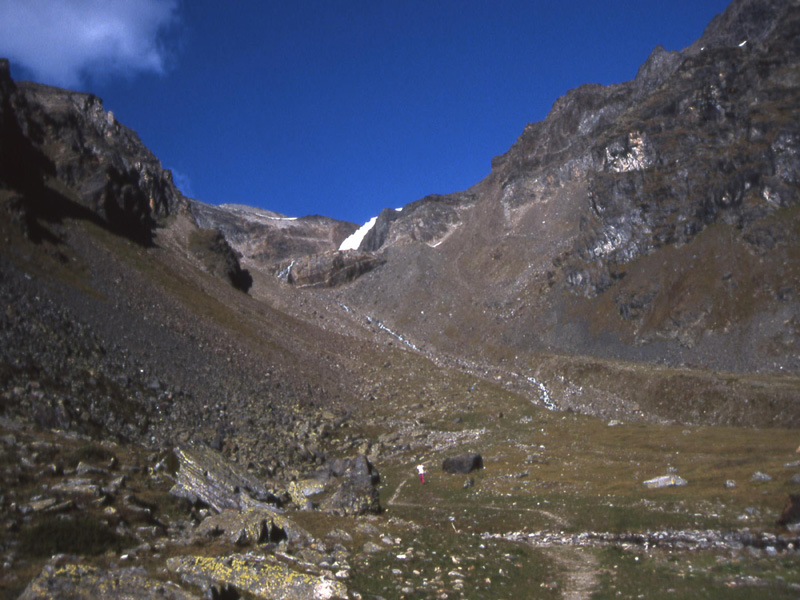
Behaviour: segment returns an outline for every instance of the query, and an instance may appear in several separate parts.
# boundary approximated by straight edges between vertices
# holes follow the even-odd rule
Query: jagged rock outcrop
[[[0,154],[3,158],[2,180],[4,184],[25,194],[32,217],[59,218],[71,209],[71,202],[88,211],[117,230],[146,241],[156,221],[186,207],[185,199],[173,183],[171,174],[142,143],[136,133],[118,122],[112,113],[105,111],[101,100],[94,95],[66,90],[29,82],[13,82],[9,75],[8,60],[0,62]]]
[[[294,259],[281,265],[278,272],[278,277],[288,283],[301,287],[335,287],[352,281],[381,265],[384,261],[380,258],[372,254],[355,251],[334,251]]]
[[[313,539],[307,532],[295,524],[285,515],[280,513],[277,509],[265,506],[259,506],[241,510],[227,509],[218,514],[207,516],[198,526],[194,532],[196,536],[214,537],[223,536],[232,543],[238,545],[254,545],[266,543],[279,543],[285,541],[306,543]]]

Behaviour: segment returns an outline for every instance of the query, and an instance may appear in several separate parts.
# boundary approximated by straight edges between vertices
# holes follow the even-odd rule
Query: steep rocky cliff
[[[86,209],[109,225],[146,241],[156,221],[186,208],[186,201],[173,183],[171,174],[142,143],[136,133],[118,122],[112,113],[105,110],[100,99],[95,96],[28,82],[15,83],[10,78],[8,60],[1,60],[0,65],[0,130],[2,165],[2,184],[26,193],[24,209],[39,216],[56,217],[68,210]],[[63,198],[53,198],[67,188],[71,191]],[[78,206],[67,209],[71,202]]]

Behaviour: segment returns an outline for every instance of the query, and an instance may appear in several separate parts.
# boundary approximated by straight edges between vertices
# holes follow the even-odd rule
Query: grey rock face
[[[452,352],[494,343],[532,352],[549,351],[737,371],[799,368],[796,289],[789,281],[796,279],[797,207],[800,203],[799,48],[800,6],[795,1],[747,0],[734,2],[693,46],[677,53],[655,48],[632,81],[608,86],[584,85],[557,99],[546,119],[527,125],[513,147],[493,161],[490,176],[463,193],[425,199],[400,211],[384,211],[363,246],[388,259],[379,271],[346,288],[348,306],[386,306],[379,318],[404,323],[415,338]]]
[[[259,505],[258,502],[273,502],[276,498],[262,483],[232,463],[228,462],[222,455],[206,447],[198,445],[175,449],[167,459],[168,467],[173,474],[175,485],[171,491],[173,495],[187,499],[193,502],[200,501],[219,512],[229,509],[240,510]]]
[[[279,277],[288,283],[302,287],[333,287],[351,282],[366,273],[381,265],[384,261],[372,254],[353,251],[333,251],[295,259],[280,266]]]
[[[476,197],[472,192],[461,192],[445,195],[430,195],[409,204],[400,211],[386,208],[380,213],[375,224],[363,239],[359,249],[368,252],[376,252],[386,246],[419,242],[434,246],[440,242],[461,225],[464,213],[475,203]]]

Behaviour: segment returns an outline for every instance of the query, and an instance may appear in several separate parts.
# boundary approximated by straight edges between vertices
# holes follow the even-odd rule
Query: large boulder
[[[800,522],[800,494],[789,494],[786,504],[778,520],[778,524],[788,526]]]
[[[378,491],[375,486],[380,481],[380,476],[377,470],[364,455],[360,454],[351,458],[333,460],[328,465],[328,471],[338,485],[333,493],[322,501],[320,508],[333,513],[347,515],[360,515],[368,513],[379,513],[382,509],[380,503]]]
[[[175,449],[163,462],[176,483],[170,491],[175,496],[185,498],[192,502],[202,502],[218,512],[228,509],[242,510],[267,503],[276,503],[276,497],[264,484],[236,465],[228,461],[222,454],[202,445],[193,445]]]
[[[337,514],[346,515],[361,515],[369,513],[380,513],[382,509],[380,503],[378,491],[370,481],[362,477],[349,475],[342,478],[334,493],[323,501],[320,507],[323,510]]]
[[[475,470],[483,467],[483,460],[481,455],[477,453],[466,453],[458,456],[446,458],[442,464],[442,468],[446,473],[455,474],[467,474]]]
[[[167,568],[172,572],[180,575],[184,582],[204,588],[211,594],[217,586],[243,591],[259,598],[280,598],[284,600],[327,600],[333,598],[347,598],[347,590],[345,585],[327,577],[293,570],[282,564],[269,559],[238,555],[226,557],[185,556],[167,559]]]
[[[327,470],[332,476],[337,477],[351,476],[366,479],[372,484],[377,484],[380,480],[380,475],[378,471],[365,455],[359,454],[354,457],[335,459],[328,462],[327,466]]]
[[[19,597],[20,600],[49,600],[61,598],[69,598],[75,600],[114,600],[120,598],[135,598],[143,600],[198,600],[198,597],[183,590],[174,583],[150,577],[140,569],[133,568],[117,569],[103,569],[80,563],[67,562],[61,557],[57,557],[42,570],[28,585]]]

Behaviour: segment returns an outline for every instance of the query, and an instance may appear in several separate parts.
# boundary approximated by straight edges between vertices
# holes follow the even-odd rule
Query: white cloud
[[[177,22],[178,0],[0,0],[0,56],[11,59],[13,65],[24,67],[38,81],[54,85],[70,87],[79,86],[89,78],[117,75],[129,76],[139,72],[164,73],[167,51],[163,43],[164,31]]]

